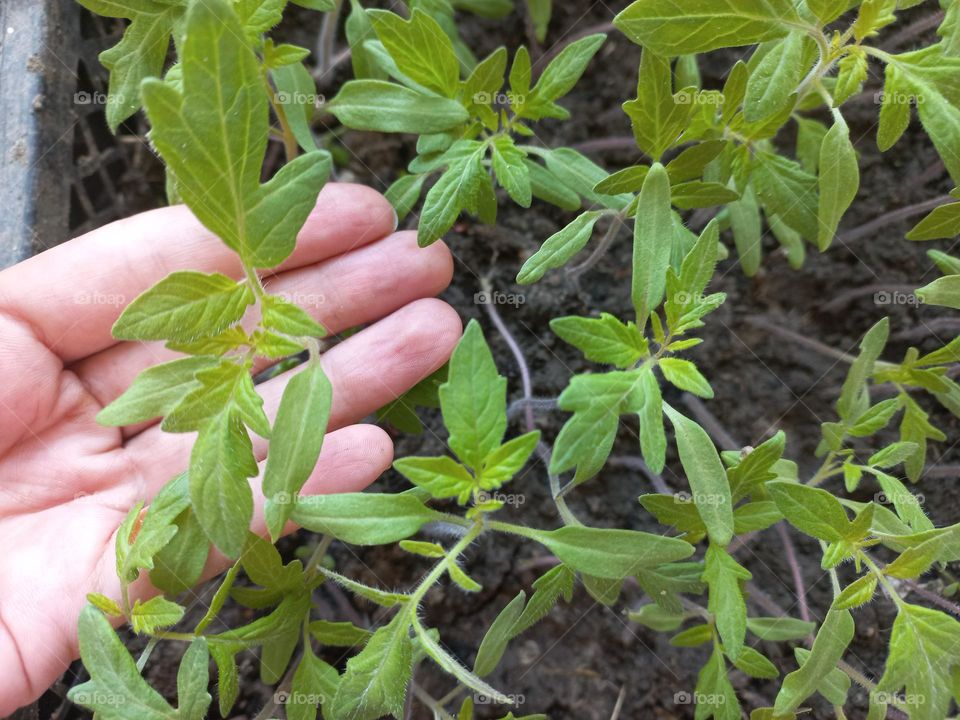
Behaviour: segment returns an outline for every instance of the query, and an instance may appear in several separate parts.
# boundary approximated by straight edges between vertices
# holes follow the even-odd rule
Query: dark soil
[[[788,434],[787,456],[798,461],[803,475],[814,471],[820,422],[835,418],[833,407],[846,365],[801,343],[772,333],[770,324],[852,353],[862,334],[883,315],[891,316],[890,359],[896,359],[912,343],[927,351],[952,338],[951,327],[933,322],[945,315],[937,309],[876,303],[876,290],[923,284],[938,276],[922,245],[902,239],[916,218],[887,224],[862,238],[838,243],[822,256],[811,249],[803,269],[794,271],[769,237],[762,271],[746,279],[733,259],[724,262],[712,287],[728,293],[727,303],[709,319],[695,357],[717,393],[706,406],[739,445],[756,445],[780,428]],[[628,584],[611,608],[597,602],[580,585],[573,599],[517,640],[490,682],[519,701],[518,715],[543,712],[558,720],[607,720],[623,691],[621,718],[693,718],[693,707],[675,700],[694,687],[704,651],[670,647],[666,636],[628,621],[625,612],[645,601],[637,588]],[[574,284],[560,271],[529,288],[513,283],[520,264],[572,216],[539,202],[525,211],[505,200],[495,228],[464,219],[446,240],[458,262],[453,286],[442,296],[466,318],[479,318],[510,386],[510,399],[521,397],[519,374],[513,356],[474,297],[486,277],[498,292],[518,294],[523,302],[496,308],[522,347],[534,379],[534,396],[556,397],[573,374],[591,368],[548,331],[548,319],[566,314],[625,313],[629,306],[630,240],[624,232],[599,264]],[[845,234],[885,213],[945,194],[952,185],[916,120],[897,146],[881,156],[875,147],[877,78],[872,78],[865,94],[844,108],[862,161],[862,187],[840,230]],[[468,554],[467,569],[484,587],[474,595],[447,586],[432,594],[422,612],[428,623],[441,629],[445,646],[470,665],[484,632],[503,606],[550,565],[543,549],[500,536],[483,538]],[[571,122],[543,122],[537,133],[550,146],[630,137],[629,124],[618,105],[634,95],[639,49],[614,32],[577,88],[563,103],[573,114]],[[638,472],[613,464],[570,496],[571,508],[588,524],[651,530],[657,526],[635,499],[652,485]],[[751,613],[772,615],[771,604],[794,616],[799,614],[796,591],[779,534],[771,528],[737,554],[754,575]],[[413,155],[412,143],[395,137],[348,133],[342,138],[348,160],[338,176],[384,188]],[[332,552],[342,572],[388,588],[409,586],[428,566],[395,548],[362,549],[337,544]],[[874,680],[882,673],[887,638],[895,612],[882,600],[856,612],[857,636],[845,659]],[[542,465],[536,464],[510,486],[525,502],[506,511],[514,520],[545,528],[558,525]],[[609,21],[627,2],[604,3],[557,2],[548,45]],[[812,619],[820,619],[831,599],[829,580],[819,566],[819,546],[794,532]],[[503,43],[511,48],[528,41],[523,23],[511,17],[503,22],[471,19],[464,29],[469,43],[481,56]],[[920,481],[927,511],[937,524],[955,523],[960,494],[953,474]],[[317,599],[329,617],[376,625],[383,619],[377,609],[321,587]],[[430,431],[415,437],[397,437],[397,456],[441,454],[443,430],[436,412],[423,414]],[[258,683],[253,656],[243,664],[242,696],[233,717],[254,717],[272,692]],[[777,686],[733,673],[746,709],[771,704]],[[149,678],[162,692],[175,693],[174,665],[162,662],[173,649],[155,653]],[[423,663],[415,680],[437,698],[454,685],[434,667]],[[715,88],[738,55],[729,52],[701,65],[706,85]],[[589,153],[604,166],[615,168],[640,160],[637,150],[616,149]],[[625,421],[613,454],[619,458],[639,456],[636,427]],[[924,399],[932,421],[950,437],[960,437],[960,421]],[[792,650],[785,644],[759,644],[785,673],[795,668]],[[952,442],[932,446],[929,463],[943,466],[960,462]],[[551,441],[565,418],[561,412],[538,413],[537,425]],[[312,46],[314,31],[291,21],[284,28],[292,41]],[[833,310],[827,304],[850,289],[879,286]],[[865,716],[865,692],[854,688],[852,718]],[[667,469],[663,480],[674,489],[684,489],[685,479]],[[225,622],[236,625],[249,619],[236,607],[224,613]],[[385,489],[402,489],[403,481],[391,472],[380,482]],[[478,717],[502,717],[506,708],[478,707]],[[432,717],[424,705],[413,703],[410,718]],[[285,543],[286,553],[314,540],[306,536]],[[808,717],[835,717],[828,707],[818,705]],[[856,497],[869,499],[877,490],[865,481]],[[332,92],[348,75],[343,67],[326,89]],[[523,432],[519,415],[510,432]],[[906,24],[922,16],[917,10],[904,19]]]

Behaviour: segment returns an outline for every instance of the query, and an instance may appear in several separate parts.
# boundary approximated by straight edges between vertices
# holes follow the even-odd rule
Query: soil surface
[[[916,120],[896,147],[881,156],[875,145],[878,79],[874,73],[863,95],[843,108],[861,157],[862,186],[842,225],[840,241],[822,256],[810,247],[802,270],[792,270],[771,236],[766,238],[762,270],[747,279],[733,259],[724,261],[711,287],[729,295],[725,305],[708,319],[703,344],[692,353],[717,393],[706,406],[737,446],[758,444],[780,428],[788,433],[787,453],[807,475],[819,465],[813,454],[822,421],[831,420],[846,365],[806,341],[814,339],[835,350],[854,353],[861,334],[884,315],[892,318],[888,358],[898,359],[910,344],[927,351],[951,339],[960,323],[938,309],[884,301],[939,276],[924,252],[932,246],[948,251],[952,243],[909,243],[902,236],[922,215],[859,230],[882,215],[945,194],[952,185]],[[608,720],[621,700],[619,718],[693,718],[693,706],[686,702],[706,652],[669,646],[667,636],[630,622],[625,613],[646,601],[637,587],[628,583],[611,607],[596,601],[579,584],[574,598],[516,640],[490,682],[518,700],[517,715],[544,713],[557,720]],[[442,296],[465,317],[480,319],[514,401],[522,395],[517,363],[476,297],[484,277],[497,292],[516,295],[518,302],[495,307],[523,351],[532,373],[535,397],[556,398],[572,374],[590,369],[574,351],[549,333],[548,319],[567,314],[588,315],[606,311],[626,316],[629,300],[630,237],[624,231],[599,263],[575,283],[558,270],[530,288],[513,282],[521,263],[573,216],[540,202],[522,211],[504,197],[495,228],[463,219],[446,240],[458,262],[453,286]],[[506,603],[535,580],[552,562],[542,548],[498,536],[485,537],[468,552],[466,570],[484,586],[474,595],[446,586],[431,594],[422,614],[452,652],[470,665],[485,630]],[[614,31],[581,82],[563,102],[574,118],[541,123],[536,134],[547,146],[576,145],[610,170],[639,161],[620,102],[634,96],[639,49]],[[629,465],[639,454],[636,426],[625,419],[609,466],[568,498],[573,510],[588,525],[654,530],[657,526],[635,498],[653,490],[649,479]],[[782,541],[772,528],[739,551],[737,558],[754,573],[751,614],[802,614]],[[346,132],[339,177],[385,189],[415,152],[410,139]],[[427,564],[394,548],[365,549],[335,544],[332,553],[341,572],[389,588],[406,587],[424,572]],[[856,612],[857,635],[845,659],[873,680],[881,674],[894,608],[882,599]],[[936,477],[924,477],[917,489],[936,524],[955,523],[960,497],[954,466],[960,455],[951,441],[931,446],[929,465],[942,467]],[[540,527],[558,526],[543,465],[534,464],[508,488],[523,500],[506,511],[509,519]],[[626,4],[576,1],[556,3],[546,48],[607,23]],[[791,530],[802,571],[805,606],[816,621],[831,601],[829,579],[819,567],[819,546]],[[467,41],[481,57],[502,43],[511,48],[529,41],[525,24],[513,17],[499,21],[471,19],[464,27]],[[384,619],[378,609],[322,587],[317,594],[323,616],[375,626]],[[231,717],[254,718],[272,692],[257,681],[255,659],[250,655],[242,661],[242,695]],[[397,456],[439,454],[445,450],[438,413],[426,411],[427,433],[397,437]],[[147,677],[162,692],[175,695],[175,648],[160,647]],[[732,674],[746,709],[772,704],[776,685]],[[705,86],[717,87],[739,53],[727,51],[701,64]],[[430,664],[422,664],[415,680],[435,697],[442,697],[454,684]],[[304,24],[307,13],[286,20],[281,35],[312,48],[317,28]],[[932,421],[951,438],[960,437],[960,422],[924,397]],[[789,643],[757,645],[786,673],[796,668]],[[933,38],[931,33],[904,38],[897,29],[877,42],[898,52]],[[536,424],[551,441],[564,421],[564,413],[549,410],[536,412]],[[671,489],[686,489],[674,456],[662,478]],[[853,688],[850,717],[864,717],[866,692]],[[233,626],[249,620],[250,612],[234,607],[223,616]],[[343,65],[321,90],[333,93],[349,74]],[[384,489],[402,489],[405,482],[391,471],[379,484]],[[282,550],[291,556],[313,537],[286,540]],[[508,709],[481,705],[477,717],[503,717]],[[813,718],[834,717],[828,706],[814,699]],[[864,481],[855,498],[871,499],[878,489]],[[417,701],[408,716],[427,719],[433,715]],[[49,718],[59,700],[49,695],[40,716]],[[924,18],[917,10],[906,14],[898,29]],[[510,433],[524,432],[522,413],[516,413]],[[794,142],[789,129],[776,142],[786,149]],[[342,664],[346,658],[331,654],[326,659]]]

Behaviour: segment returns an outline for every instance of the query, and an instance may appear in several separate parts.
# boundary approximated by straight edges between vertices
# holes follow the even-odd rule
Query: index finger
[[[198,222],[184,205],[150,211],[107,225],[0,272],[0,311],[30,325],[43,343],[67,363],[77,360],[115,344],[109,330],[123,306],[172,271],[188,269],[206,272],[219,272],[239,278],[243,272],[237,255]],[[276,270],[287,270],[311,264],[384,237],[396,227],[396,217],[388,201],[379,193],[361,185],[330,183],[322,189],[315,207],[299,233],[296,249]]]

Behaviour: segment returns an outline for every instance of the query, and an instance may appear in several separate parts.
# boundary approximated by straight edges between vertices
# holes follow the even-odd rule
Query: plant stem
[[[806,597],[807,593],[800,566],[797,559],[794,544],[787,528],[783,522],[778,522],[776,526],[785,554],[785,558],[790,569],[794,584],[795,593],[800,614],[802,620],[809,622],[811,618]]]

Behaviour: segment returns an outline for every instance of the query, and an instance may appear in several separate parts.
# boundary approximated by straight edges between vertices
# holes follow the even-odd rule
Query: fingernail
[[[399,218],[396,209],[392,207],[393,220],[392,227],[395,232],[398,228],[399,222]]]

